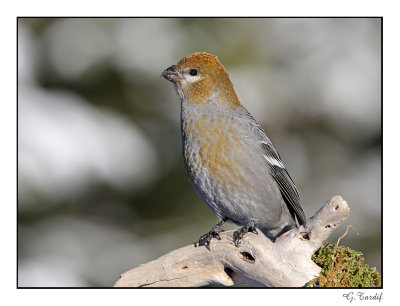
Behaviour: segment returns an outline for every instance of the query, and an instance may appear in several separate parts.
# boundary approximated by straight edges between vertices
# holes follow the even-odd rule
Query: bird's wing
[[[261,145],[264,158],[266,159],[271,173],[277,184],[284,200],[292,216],[296,216],[297,219],[300,225],[306,223],[306,217],[300,203],[300,198],[296,186],[288,173],[278,153],[270,140],[261,127],[252,116],[245,108],[240,108],[237,112],[238,118],[244,122],[249,123],[253,132],[256,133]]]
[[[294,183],[281,160],[280,156],[276,150],[273,146],[271,142],[262,142],[261,145],[264,152],[264,156],[267,161],[273,177],[277,183],[284,200],[288,207],[290,212],[293,216],[295,215],[300,225],[304,224],[306,221],[306,217],[304,212],[301,206],[300,201],[299,195],[296,187]]]

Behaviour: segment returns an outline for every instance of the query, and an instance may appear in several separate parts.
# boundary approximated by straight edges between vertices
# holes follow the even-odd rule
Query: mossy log
[[[196,287],[214,284],[228,286],[243,284],[254,286],[281,287],[303,287],[311,280],[319,275],[321,268],[312,261],[311,257],[334,230],[343,223],[350,213],[350,209],[346,201],[340,196],[335,196],[329,201],[312,217],[308,220],[306,229],[302,226],[284,233],[273,242],[259,231],[257,235],[253,233],[246,234],[238,247],[233,244],[233,231],[229,231],[220,233],[221,240],[212,239],[209,248],[189,245],[170,252],[163,256],[124,273],[115,284],[116,287]]]

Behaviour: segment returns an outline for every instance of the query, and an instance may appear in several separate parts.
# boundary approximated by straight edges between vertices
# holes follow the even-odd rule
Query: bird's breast
[[[249,157],[244,143],[240,136],[239,129],[234,120],[230,118],[214,116],[210,116],[206,114],[189,118],[182,121],[184,157],[186,166],[189,176],[195,180],[209,180],[214,184],[225,187],[230,191],[237,190],[245,183],[243,177],[243,168]]]

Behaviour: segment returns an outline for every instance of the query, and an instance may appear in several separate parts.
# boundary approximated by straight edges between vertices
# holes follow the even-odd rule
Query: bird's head
[[[161,76],[166,79],[174,83],[179,96],[186,101],[197,104],[204,104],[215,103],[232,107],[232,108],[241,106],[229,77],[224,68],[216,56],[203,52],[198,52],[187,56],[182,59],[176,64],[164,70]]]

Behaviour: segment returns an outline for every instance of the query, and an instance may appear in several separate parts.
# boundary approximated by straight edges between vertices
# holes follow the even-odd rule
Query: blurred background
[[[195,193],[185,175],[181,150],[180,125],[180,103],[171,83],[159,77],[163,70],[192,52],[204,51],[217,55],[228,71],[240,100],[264,128],[274,143],[298,188],[306,216],[311,217],[332,195],[341,194],[351,206],[351,216],[328,239],[333,244],[350,223],[360,234],[350,231],[340,243],[365,253],[365,262],[381,271],[381,23],[377,18],[148,18],[119,19],[109,18],[18,18],[18,286],[112,286],[122,272],[160,256],[171,250],[194,242],[217,222],[216,218]],[[232,224],[224,229],[235,229]]]

